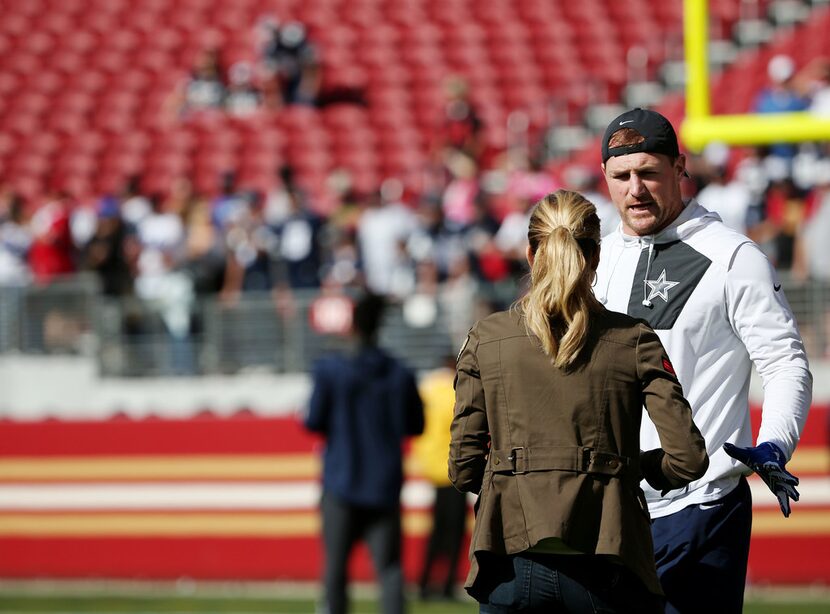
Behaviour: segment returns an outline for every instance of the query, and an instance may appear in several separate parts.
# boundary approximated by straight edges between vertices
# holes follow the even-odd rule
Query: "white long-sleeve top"
[[[706,442],[711,465],[703,478],[663,496],[642,482],[652,517],[667,516],[688,506],[717,500],[735,488],[744,467],[721,449],[725,441],[740,446],[753,446],[748,395],[752,363],[763,381],[764,393],[762,420],[757,443],[772,441],[791,457],[805,424],[812,396],[812,377],[796,322],[773,267],[755,243],[722,223],[718,215],[691,201],[674,223],[656,235],[639,237],[624,235],[621,226],[603,239],[595,292],[599,300],[609,309],[645,319],[658,333],[693,411],[693,417]],[[641,449],[658,447],[660,442],[653,424],[644,415],[641,433]]]

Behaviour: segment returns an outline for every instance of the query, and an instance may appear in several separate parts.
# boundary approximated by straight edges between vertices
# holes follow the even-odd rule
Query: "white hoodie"
[[[754,242],[723,224],[718,216],[692,201],[671,225],[655,235],[640,237],[624,235],[621,226],[603,239],[595,292],[599,300],[609,309],[645,319],[658,333],[693,411],[693,419],[705,438],[711,465],[703,478],[663,496],[642,482],[652,517],[667,516],[688,506],[718,500],[734,488],[744,467],[722,450],[725,441],[740,446],[753,446],[748,395],[752,362],[762,379],[765,393],[758,442],[772,441],[791,457],[804,426],[811,401],[812,380],[804,347],[793,316],[773,267]],[[654,426],[645,414],[641,431],[642,450],[661,446]]]

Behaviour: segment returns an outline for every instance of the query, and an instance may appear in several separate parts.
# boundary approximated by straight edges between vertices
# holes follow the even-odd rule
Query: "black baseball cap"
[[[675,159],[680,154],[676,133],[670,122],[658,112],[646,109],[636,108],[625,112],[614,119],[607,127],[602,140],[602,161],[604,165],[610,157],[625,155],[640,152],[665,154]],[[644,137],[644,141],[636,144],[609,148],[608,144],[612,136],[618,131],[627,128],[632,129]]]

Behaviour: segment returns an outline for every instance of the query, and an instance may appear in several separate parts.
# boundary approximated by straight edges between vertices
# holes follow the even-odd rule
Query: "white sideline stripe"
[[[799,507],[814,507],[826,505],[830,505],[830,476],[801,478],[796,489],[801,497],[795,505]],[[754,508],[778,507],[778,500],[760,478],[753,477],[749,482]]]
[[[320,495],[320,484],[315,481],[272,483],[207,482],[193,483],[106,483],[84,484],[26,484],[0,485],[0,511],[101,510],[241,510],[283,511],[316,509]],[[798,487],[801,497],[798,507],[810,507],[830,505],[830,476],[802,478]],[[431,484],[422,480],[410,480],[405,483],[401,498],[404,506],[410,509],[426,509],[432,505],[434,494]],[[778,502],[763,482],[757,479],[749,480],[755,508],[775,508]]]
[[[143,483],[0,485],[0,511],[30,510],[35,511],[62,510],[176,510],[187,509],[210,510],[260,510],[275,511],[316,509],[320,496],[320,483],[308,481],[270,484],[248,484],[215,482],[163,484]],[[410,481],[405,484],[402,495],[402,503],[409,508],[426,508],[431,506],[434,498],[432,487],[426,481]]]

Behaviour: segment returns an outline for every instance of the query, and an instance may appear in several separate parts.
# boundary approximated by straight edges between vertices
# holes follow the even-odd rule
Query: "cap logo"
[[[635,108],[616,117],[609,123],[604,135],[601,146],[603,164],[610,158],[614,156],[623,156],[638,152],[661,154],[674,158],[679,157],[679,150],[676,133],[668,120],[658,112]],[[641,139],[636,141],[631,134],[624,133],[632,127]],[[620,131],[620,138],[614,139],[616,131]],[[611,145],[612,141],[617,144]]]

